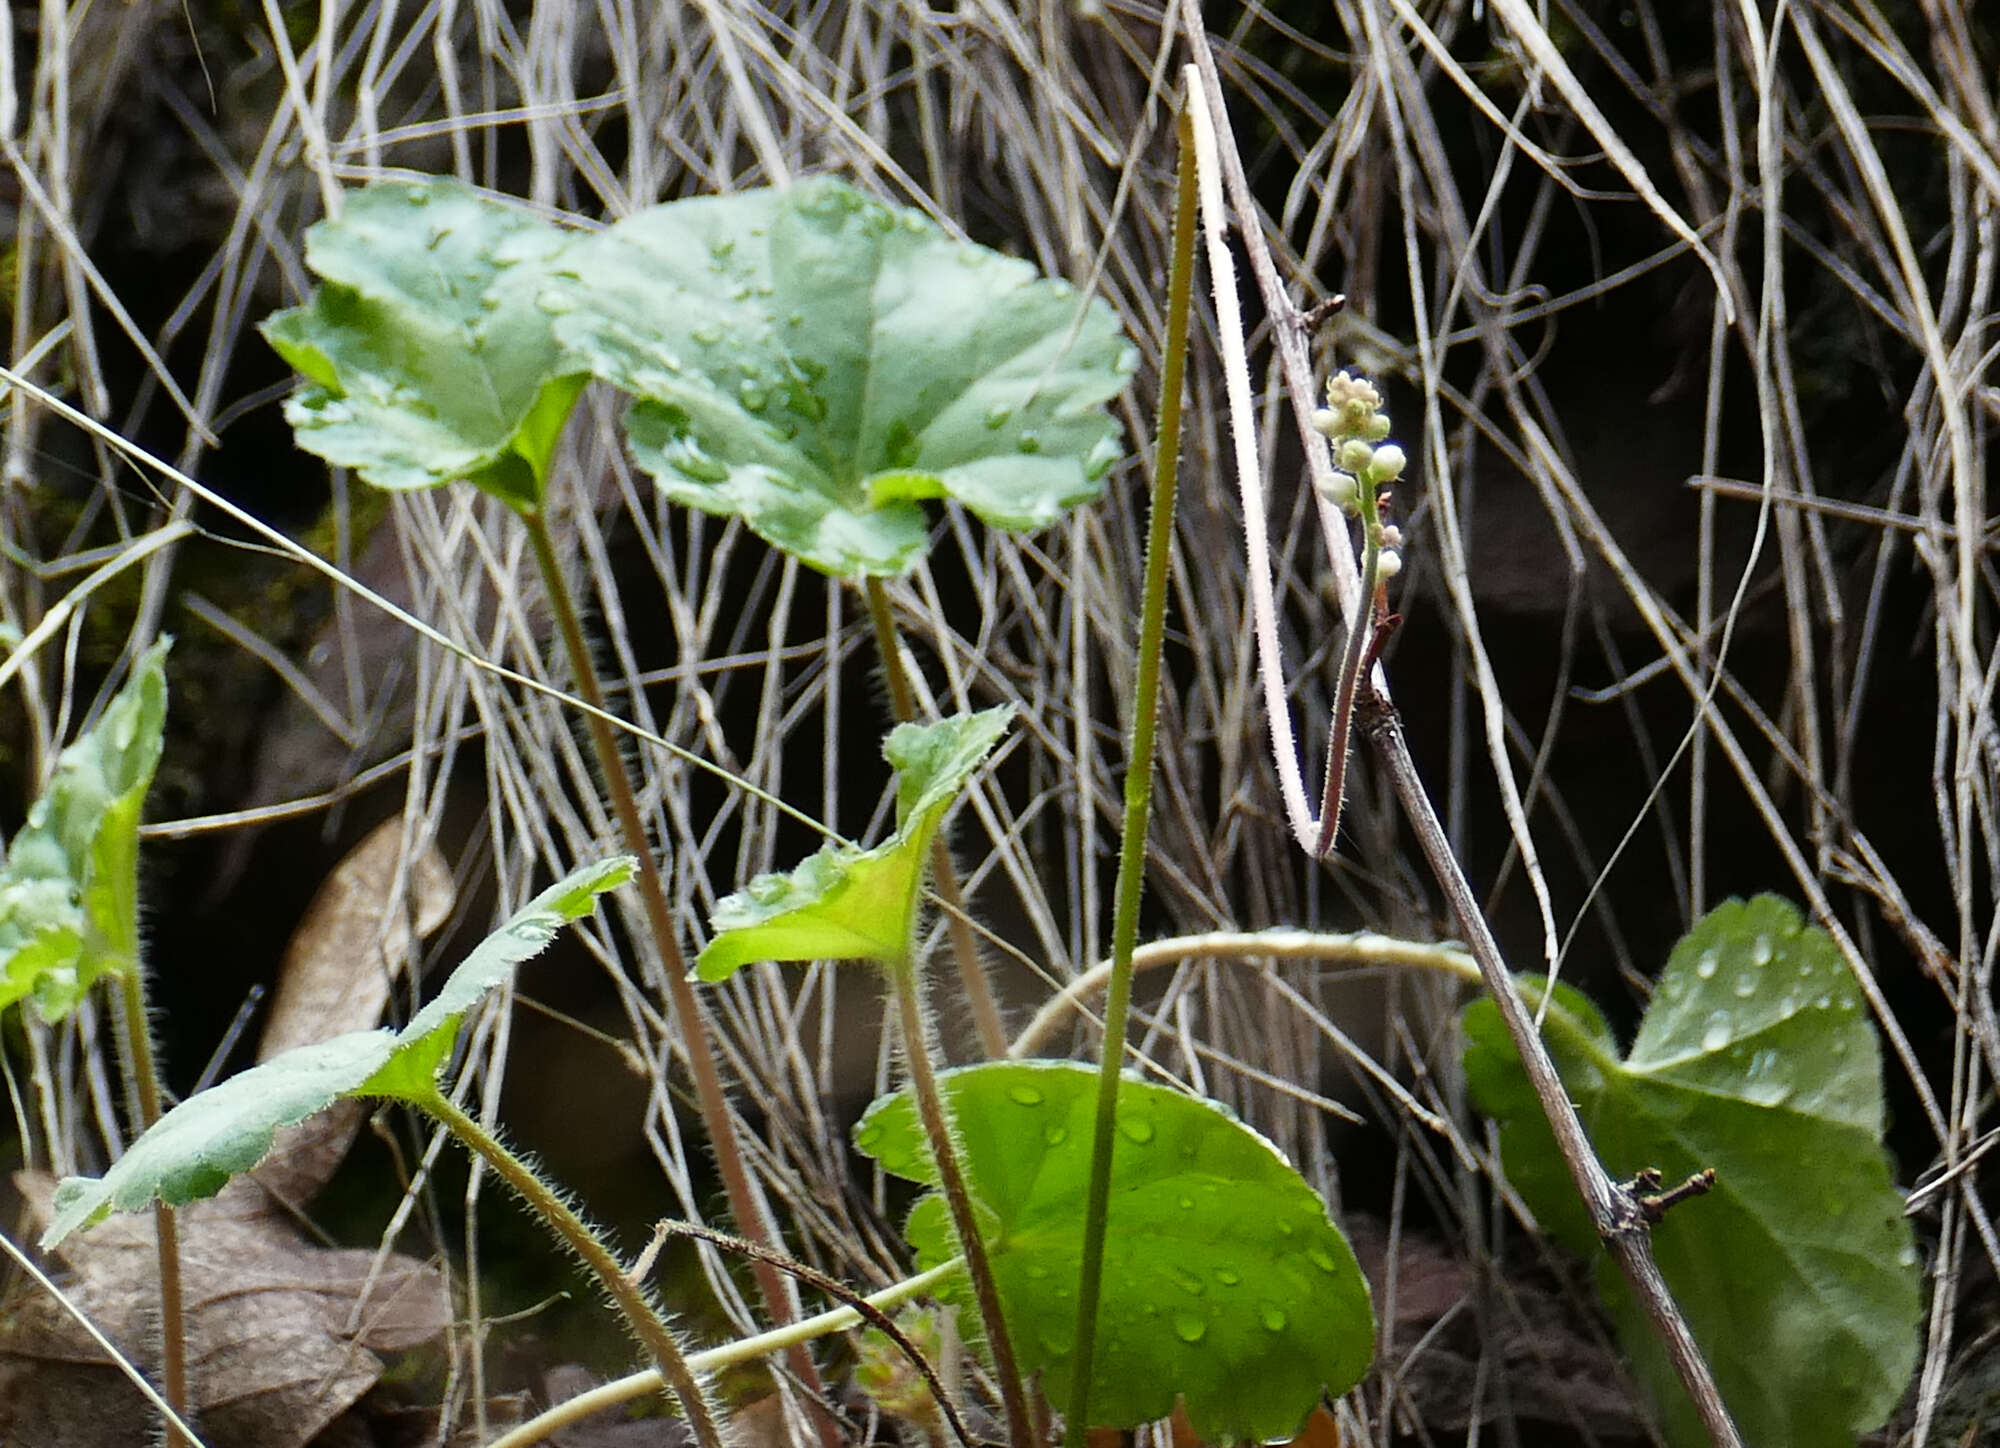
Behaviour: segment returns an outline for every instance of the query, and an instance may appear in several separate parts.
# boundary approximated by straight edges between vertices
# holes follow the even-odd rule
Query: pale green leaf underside
[[[1093,1426],[1127,1427],[1166,1416],[1180,1395],[1203,1441],[1283,1439],[1295,1430],[1323,1393],[1343,1393],[1364,1374],[1374,1350],[1369,1291],[1349,1247],[1318,1196],[1271,1145],[1216,1104],[1130,1078],[1121,1089],[1091,1414]],[[1025,1371],[1039,1371],[1054,1402],[1068,1400],[1096,1080],[1096,1070],[1068,1062],[1003,1062],[947,1071],[940,1079],[963,1146],[963,1171],[977,1203],[1011,1335]],[[935,1167],[907,1092],[879,1099],[855,1129],[855,1144],[893,1173],[934,1187]],[[917,1205],[907,1232],[927,1264],[957,1251],[942,1198],[931,1194]]]
[[[27,997],[45,1019],[56,1020],[71,1012],[100,975],[133,965],[138,943],[136,887],[138,833],[144,801],[160,756],[166,707],[165,657],[170,644],[163,638],[139,658],[127,683],[106,707],[94,728],[60,752],[49,786],[8,848],[5,870],[0,872],[0,1008]]]
[[[741,519],[777,547],[833,576],[896,575],[914,566],[928,545],[921,499],[953,497],[991,525],[1020,531],[1047,526],[1067,508],[1095,497],[1116,450],[1116,426],[1103,407],[1124,388],[1134,357],[1111,310],[1013,258],[951,239],[917,213],[883,206],[825,177],[789,188],[678,202],[637,214],[578,246],[547,296],[561,338],[603,378],[639,398],[627,421],[634,454],[674,502]]]
[[[306,305],[273,315],[261,327],[266,338],[311,384],[288,400],[286,411],[302,447],[387,489],[417,489],[467,479],[520,507],[539,501],[553,445],[584,382],[584,368],[565,360],[537,298],[572,235],[445,177],[419,182],[386,182],[347,194],[341,219],[319,223],[308,232],[307,264],[324,280]]]
[[[1716,1190],[1671,1211],[1653,1234],[1655,1254],[1749,1442],[1776,1448],[1847,1445],[1894,1410],[1914,1365],[1922,1303],[1914,1241],[1881,1144],[1882,1086],[1879,1050],[1855,983],[1831,941],[1775,896],[1725,903],[1702,920],[1674,950],[1628,1057],[1621,1064],[1600,1024],[1545,1033],[1605,1167],[1621,1178],[1653,1166],[1671,1183],[1707,1166],[1717,1171]],[[1500,1120],[1508,1175],[1544,1223],[1581,1251],[1596,1245],[1493,1006],[1482,1000],[1466,1010],[1467,1075],[1480,1105]],[[1676,1444],[1707,1442],[1682,1391],[1615,1267],[1599,1259],[1599,1287]]]
[[[968,779],[997,744],[1014,716],[1010,705],[923,725],[901,724],[889,735],[884,752],[898,772],[897,831],[870,851],[839,844],[826,846],[786,874],[766,874],[718,903],[711,922],[715,935],[696,961],[695,976],[709,982],[723,981],[750,962],[864,959],[895,963],[906,954],[924,871],[937,830]]]
[[[619,857],[582,868],[538,896],[481,943],[454,971],[439,994],[402,1028],[351,1033],[286,1052],[187,1099],[140,1137],[102,1178],[66,1178],[56,1191],[54,1215],[41,1243],[45,1249],[114,1211],[137,1211],[157,1200],[176,1206],[215,1194],[232,1178],[250,1170],[269,1152],[277,1129],[298,1123],[344,1097],[383,1097],[422,1102],[436,1090],[436,1075],[454,1042],[459,1022],[522,961],[541,951],[561,927],[593,912],[598,895],[630,879],[635,862]]]

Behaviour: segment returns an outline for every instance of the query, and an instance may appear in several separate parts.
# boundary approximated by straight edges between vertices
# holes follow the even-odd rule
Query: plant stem
[[[1112,955],[1094,1115],[1091,1163],[1077,1295],[1078,1312],[1064,1440],[1072,1448],[1082,1448],[1086,1438],[1114,1149],[1115,1124],[1146,856],[1167,589],[1171,557],[1181,431],[1181,406],[1191,305],[1195,231],[1196,190],[1189,108],[1197,99],[1187,96],[1178,125],[1180,158],[1151,509],[1148,533],[1131,741],[1124,782],[1125,811],[1115,892]]]
[[[487,1163],[510,1188],[579,1255],[617,1305],[632,1331],[652,1355],[662,1378],[675,1394],[701,1448],[723,1448],[723,1437],[710,1404],[673,1333],[644,1290],[627,1275],[623,1265],[599,1237],[530,1166],[440,1092],[433,1089],[428,1098],[415,1102]]]
[[[605,713],[603,689],[542,512],[522,509],[521,516],[568,659],[578,694],[593,711],[585,716],[591,741],[627,850],[638,859],[640,893],[692,1069],[701,1113],[738,1231],[757,1245],[770,1248],[775,1244],[745,1166],[699,998],[691,986],[662,875],[639,810],[633,781]],[[801,1344],[788,1353],[787,1364],[801,1386],[824,1448],[840,1448],[839,1428],[826,1404],[826,1390],[808,1350]],[[776,1326],[790,1323],[795,1315],[783,1278],[769,1263],[758,1261],[752,1265],[767,1312]]]
[[[1005,1057],[1007,1036],[965,909],[963,896],[948,847],[941,836],[933,841],[930,864],[934,887],[942,903],[960,979],[970,1005],[981,1045],[988,1060]],[[878,653],[881,658],[889,690],[892,714],[899,723],[914,722],[916,715],[914,692],[904,669],[894,617],[881,579],[871,576],[864,580],[864,591]]]
[[[663,1383],[657,1369],[648,1369],[620,1378],[558,1403],[493,1441],[487,1448],[528,1448],[590,1415],[661,1390]],[[704,1375],[742,1364],[811,1340],[860,1325],[861,1314],[844,1305],[755,1336],[693,1354],[687,1360],[691,1371]],[[964,1268],[964,1258],[958,1257],[861,1299],[884,1311],[921,1295]]]
[[[174,1208],[157,1201],[154,1208],[160,1299],[163,1396],[177,1418],[186,1419],[188,1412],[184,1314],[177,1225]],[[151,1128],[161,1117],[161,1095],[153,1051],[141,968],[136,958],[129,958],[118,973],[121,982],[126,1065],[138,1093],[142,1131]],[[168,1448],[184,1448],[188,1441],[173,1418],[167,1419],[165,1441]]]
[[[900,961],[883,961],[896,997],[910,1081],[923,1127],[930,1142],[942,1192],[948,1204],[991,1353],[1007,1420],[1011,1448],[1034,1448],[1026,1396],[990,1263],[959,1164],[954,1137],[933,1068],[928,1039],[929,1021],[923,998],[923,978],[910,952]]]

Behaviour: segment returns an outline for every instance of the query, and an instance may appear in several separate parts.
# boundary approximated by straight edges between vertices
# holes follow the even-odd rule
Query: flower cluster
[[[1362,517],[1379,552],[1377,578],[1390,579],[1400,570],[1401,529],[1381,521],[1381,511],[1387,495],[1380,491],[1400,478],[1408,462],[1401,447],[1385,442],[1390,430],[1390,420],[1382,410],[1382,395],[1369,381],[1343,370],[1333,375],[1326,384],[1326,405],[1313,412],[1313,428],[1334,443],[1337,472],[1326,491],[1328,499],[1350,517]]]

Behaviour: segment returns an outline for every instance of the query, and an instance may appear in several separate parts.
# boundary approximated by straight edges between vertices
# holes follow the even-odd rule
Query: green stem
[[[163,1396],[175,1416],[166,1420],[166,1448],[182,1448],[189,1443],[175,1420],[188,1416],[188,1400],[183,1299],[176,1216],[173,1209],[162,1202],[155,1204],[156,1245],[159,1277]],[[142,1132],[157,1123],[161,1115],[161,1094],[152,1044],[141,968],[136,958],[128,957],[118,974],[121,981],[126,1065],[138,1093]]]
[[[896,997],[912,1090],[938,1171],[939,1185],[949,1207],[987,1339],[1006,1414],[1011,1448],[1033,1448],[1032,1428],[1023,1383],[977,1218],[960,1168],[954,1136],[932,1064],[928,1040],[929,1022],[923,999],[923,978],[910,952],[900,961],[883,961]]]
[[[652,1356],[662,1379],[674,1392],[701,1448],[723,1448],[723,1438],[714,1412],[675,1336],[644,1290],[628,1276],[624,1266],[585,1221],[520,1158],[438,1090],[414,1103],[437,1119],[474,1153],[481,1157],[510,1188],[577,1253],[618,1307],[631,1329]]]
[[[620,1378],[555,1405],[493,1441],[487,1448],[529,1448],[591,1415],[658,1391],[665,1385],[657,1369],[648,1369]],[[712,1374],[861,1324],[862,1318],[852,1307],[841,1306],[768,1332],[693,1354],[686,1361],[696,1374]],[[922,1295],[965,1267],[964,1258],[958,1257],[861,1299],[878,1309],[887,1310]]]
[[[1006,1031],[965,910],[962,892],[947,844],[941,836],[933,841],[930,864],[934,887],[941,901],[955,961],[982,1047],[988,1059],[1000,1059],[1007,1053]],[[916,719],[914,691],[904,670],[896,626],[885,588],[880,578],[870,576],[864,580],[864,592],[876,643],[888,685],[893,717],[902,724]]]
[[[1149,522],[1131,744],[1124,783],[1125,811],[1115,892],[1112,961],[1095,1107],[1091,1164],[1077,1294],[1077,1323],[1065,1433],[1068,1448],[1082,1448],[1087,1433],[1119,1088],[1145,864],[1165,614],[1181,438],[1181,404],[1191,306],[1196,196],[1190,106],[1199,102],[1189,96],[1179,121],[1180,166],[1168,299],[1152,504]]]
[[[638,859],[640,893],[691,1066],[704,1127],[714,1152],[734,1221],[744,1237],[767,1249],[776,1245],[752,1186],[739,1146],[701,1002],[691,986],[662,875],[639,810],[634,783],[605,713],[604,692],[542,512],[522,509],[521,515],[579,695],[592,711],[585,715],[591,741],[627,850]],[[827,1392],[808,1351],[800,1345],[788,1356],[787,1364],[802,1388],[824,1448],[840,1448],[839,1428],[826,1404]],[[782,1276],[766,1262],[755,1262],[753,1268],[767,1312],[777,1326],[793,1321],[794,1313]]]

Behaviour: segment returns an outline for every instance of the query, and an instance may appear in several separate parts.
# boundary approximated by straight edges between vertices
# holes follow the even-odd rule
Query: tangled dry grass
[[[2000,172],[1992,23],[1947,0],[1703,7],[1337,0],[1210,11],[1241,153],[1295,297],[1347,294],[1319,356],[1378,375],[1422,479],[1399,502],[1412,543],[1396,597],[1408,620],[1386,663],[1456,843],[1520,969],[1560,967],[1633,1006],[1679,930],[1723,894],[1771,887],[1806,902],[1871,985],[1932,1282],[1925,1358],[1898,1427],[1924,1442],[1991,1331],[2000,1246],[1979,1188],[2000,1045],[1991,1006],[2000,844],[1988,480]],[[15,198],[1,609],[44,646],[9,663],[8,746],[26,796],[117,652],[163,629],[218,641],[254,686],[212,684],[217,718],[174,726],[197,774],[205,728],[261,755],[183,792],[203,818],[155,825],[160,840],[251,829],[388,788],[414,840],[443,836],[507,898],[615,838],[560,705],[495,680],[489,662],[563,686],[517,536],[469,494],[398,497],[379,519],[338,479],[314,541],[338,578],[302,624],[188,598],[185,577],[299,579],[307,547],[256,538],[186,480],[206,480],[304,536],[307,509],[253,483],[308,471],[271,442],[279,383],[248,326],[307,287],[300,236],[336,189],[399,170],[449,171],[589,225],[660,199],[837,172],[1107,297],[1144,356],[1123,412],[1132,455],[1101,503],[1042,537],[1006,539],[946,512],[931,561],[893,594],[936,709],[1019,702],[1023,738],[958,821],[954,849],[1016,1017],[1104,953],[1171,204],[1178,12],[1144,0],[640,4],[630,1],[209,8],[138,2],[17,12],[0,78],[0,151]],[[806,842],[772,796],[858,838],[883,815],[866,619],[855,596],[716,521],[667,512],[626,462],[609,402],[594,398],[567,443],[565,524],[632,721],[722,766],[725,784],[647,750],[650,815],[694,933],[714,900]],[[1410,1221],[1480,1272],[1534,1256],[1491,1189],[1489,1147],[1456,1079],[1455,999],[1441,983],[1190,961],[1149,991],[1136,1046],[1154,1071],[1235,1102],[1338,1201],[1379,1214],[1392,1243]],[[1152,934],[1293,923],[1432,939],[1444,921],[1389,800],[1361,772],[1339,863],[1326,871],[1293,849],[1279,812],[1248,627],[1212,316],[1197,342],[1150,892]],[[744,973],[716,1001],[758,1169],[801,1255],[856,1282],[887,1281],[899,1247],[879,1190],[852,1178],[844,1127],[887,1072],[870,987],[828,966]],[[1275,370],[1261,392],[1294,715],[1317,748],[1342,640]],[[23,1036],[32,1070],[12,1082],[25,1161],[62,1170],[102,1160],[119,1135],[114,1087],[89,1025]],[[702,1217],[708,1168],[672,1108],[676,1036],[643,960],[626,973],[599,937],[614,1033],[644,1063],[656,1212]],[[1382,1440],[1437,1406],[1410,1398],[1423,1345],[1392,1339],[1383,1370],[1343,1408],[1354,1441]],[[453,1401],[480,1402],[485,1323],[476,1258],[455,1263],[467,1318]],[[467,1080],[490,1113],[514,1059],[509,1015],[494,1012],[475,1035]],[[96,571],[181,520],[200,530],[109,579]],[[704,1257],[709,1283],[737,1328],[755,1320],[725,1262]],[[1508,1400],[1483,1370],[1451,1434]],[[223,717],[260,690],[275,700],[257,728]],[[1480,1307],[1494,1343],[1511,1331],[1505,1294]],[[1328,1096],[1344,1095],[1366,1124],[1334,1130]],[[386,600],[437,630],[419,638],[382,612]],[[478,1241],[475,1230],[434,1221],[433,1241]]]

